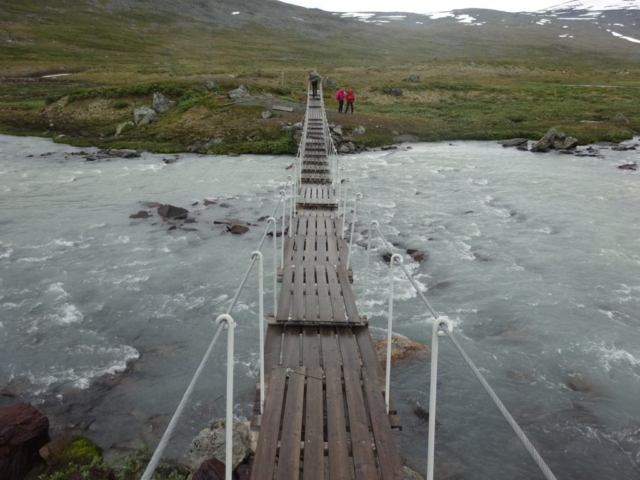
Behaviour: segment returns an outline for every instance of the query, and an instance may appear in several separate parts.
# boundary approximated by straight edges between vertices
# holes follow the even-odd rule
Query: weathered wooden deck
[[[335,218],[337,203],[331,180],[320,99],[309,98],[307,107],[308,135],[302,159],[302,181],[298,191],[298,212],[290,228],[292,234],[285,242],[280,294],[275,317],[270,319],[265,340],[265,382],[266,396],[263,415],[260,414],[260,391],[256,392],[252,427],[260,432],[251,478],[255,480],[343,480],[402,479],[402,465],[396,447],[392,429],[401,427],[393,403],[387,415],[384,398],[384,376],[364,317],[359,314],[351,284],[353,276],[347,269],[348,244],[342,239],[342,220]]]

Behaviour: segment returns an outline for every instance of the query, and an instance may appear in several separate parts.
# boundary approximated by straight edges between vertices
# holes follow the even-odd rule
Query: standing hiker
[[[310,72],[308,80],[311,82],[313,98],[317,98],[318,87],[318,83],[322,80],[322,78],[319,74],[316,69],[314,69],[310,71]]]
[[[350,108],[351,108],[351,112],[353,115],[354,109],[353,104],[355,100],[355,94],[354,94],[352,89],[348,89],[346,96],[347,105],[344,113],[348,113],[349,109]]]
[[[342,113],[343,109],[344,102],[346,95],[345,88],[341,88],[336,91],[335,97],[339,104],[338,113]]]

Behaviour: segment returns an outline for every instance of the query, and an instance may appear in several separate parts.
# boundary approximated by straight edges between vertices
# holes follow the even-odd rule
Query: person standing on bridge
[[[352,115],[354,113],[354,109],[353,104],[355,100],[355,94],[354,94],[352,89],[348,89],[346,96],[347,105],[344,113],[348,113],[349,109],[350,107]]]
[[[339,106],[338,113],[342,113],[343,109],[344,101],[346,96],[346,92],[344,88],[341,88],[336,91],[335,97],[339,104]]]
[[[311,82],[313,98],[317,98],[318,89],[318,85],[322,78],[319,74],[316,69],[310,70],[308,79],[310,83]]]

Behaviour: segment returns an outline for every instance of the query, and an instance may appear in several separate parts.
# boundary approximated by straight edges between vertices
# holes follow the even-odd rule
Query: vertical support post
[[[403,261],[402,256],[398,254],[393,254],[390,261],[390,283],[389,306],[387,342],[386,374],[385,383],[385,401],[387,414],[389,412],[390,382],[391,354],[392,329],[393,319],[393,308],[394,266],[396,261],[401,264]]]
[[[227,390],[226,413],[226,446],[225,469],[225,480],[232,480],[232,445],[233,413],[233,383],[234,379],[233,375],[234,371],[234,336],[235,322],[231,316],[227,314],[223,314],[217,318],[216,323],[219,326],[222,322],[226,322],[226,327],[228,330],[227,368]]]
[[[352,218],[352,223],[350,233],[350,239],[348,255],[346,268],[348,271],[350,264],[350,257],[351,259],[353,241],[355,225],[357,219],[356,215],[357,209],[357,201],[362,199],[363,195],[359,192],[355,195],[354,206],[354,210]]]
[[[286,194],[285,190],[280,190],[280,194],[283,206],[282,211],[282,232],[281,239],[282,237],[281,250],[281,268],[284,269],[284,255],[285,223],[286,200],[285,196]]]
[[[449,319],[443,318],[435,318],[433,323],[432,334],[431,368],[430,391],[428,433],[428,447],[427,470],[427,480],[434,480],[434,456],[436,409],[437,377],[438,367],[438,337],[447,335],[439,330],[441,324],[443,324],[451,331],[453,327]]]
[[[277,314],[277,265],[278,267],[277,258],[277,237],[276,233],[277,227],[277,220],[273,217],[268,217],[268,223],[272,224],[273,230],[273,271],[274,275],[273,280],[273,311],[274,318]]]
[[[260,412],[263,413],[265,395],[264,388],[264,308],[264,286],[263,279],[264,275],[263,266],[263,254],[259,251],[253,251],[250,258],[258,258],[259,268],[258,279],[259,277],[259,340],[260,362]]]
[[[369,233],[367,242],[366,257],[364,273],[363,284],[363,289],[361,310],[364,314],[365,301],[366,295],[367,290],[368,278],[370,274],[369,270],[370,260],[370,256],[371,240],[373,236],[374,231],[378,229],[379,225],[378,221],[371,221],[369,227]]]
[[[341,205],[342,193],[342,185],[343,181],[340,181],[338,184],[338,204],[337,217],[339,220],[340,216]]]

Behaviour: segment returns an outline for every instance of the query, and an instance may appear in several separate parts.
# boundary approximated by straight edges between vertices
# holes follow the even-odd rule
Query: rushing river
[[[0,405],[29,400],[51,417],[53,434],[69,428],[88,436],[110,452],[123,454],[145,443],[154,447],[210,341],[215,317],[226,310],[267,224],[260,218],[273,212],[291,157],[207,157],[183,154],[177,162],[166,166],[161,155],[143,154],[141,158],[86,162],[77,149],[43,139],[0,136],[0,375]],[[604,159],[522,152],[487,142],[416,144],[412,148],[342,157],[342,163],[386,237],[403,248],[426,250],[429,258],[420,265],[405,254],[405,263],[438,312],[453,321],[455,335],[560,479],[640,479],[640,173],[619,170],[615,166],[637,160],[637,152],[601,150]],[[463,479],[531,479],[543,477],[446,337],[441,341],[436,466]],[[407,465],[424,473],[427,431],[412,411],[428,404],[429,363],[421,359],[400,363],[392,372],[392,391],[406,428],[397,437]],[[257,280],[253,274],[233,314],[237,322],[235,413],[249,417],[258,367]],[[182,456],[191,437],[224,411],[225,341],[221,339],[168,453]],[[383,245],[376,239],[367,295],[362,299],[362,272],[369,219],[362,216],[355,230],[354,287],[376,337],[385,335],[389,269],[382,259]],[[430,344],[431,318],[408,281],[397,272],[394,331],[421,343]],[[188,208],[197,222],[171,232],[156,214],[150,219],[129,219],[129,215],[146,209],[141,202],[160,202]],[[227,234],[225,225],[213,221],[235,218],[257,224],[242,236]],[[266,305],[270,312],[272,292],[268,290]],[[206,197],[217,203],[204,207]]]

